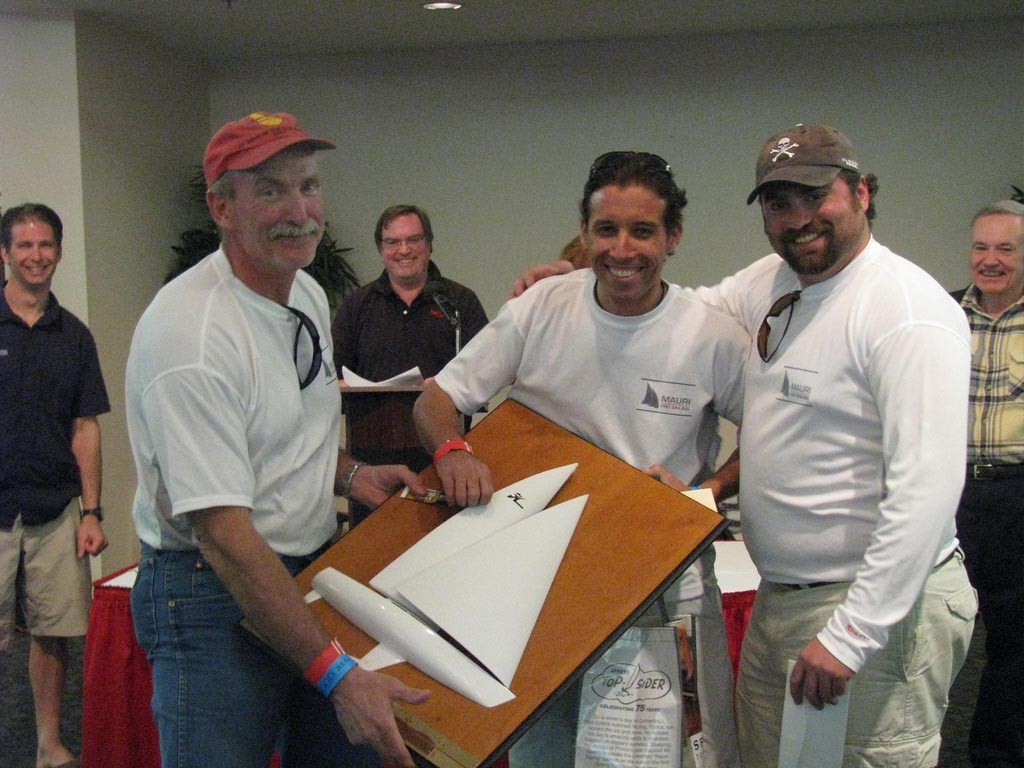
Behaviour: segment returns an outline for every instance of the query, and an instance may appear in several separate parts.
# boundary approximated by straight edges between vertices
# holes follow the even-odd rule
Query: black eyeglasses
[[[661,157],[653,153],[630,151],[611,151],[601,155],[593,161],[590,170],[590,177],[617,167],[629,161],[637,162],[645,170],[653,170],[671,174],[671,166]]]
[[[776,300],[770,307],[759,328],[757,336],[757,347],[760,358],[765,363],[769,362],[776,353],[784,338],[790,324],[794,310],[794,306],[802,291],[797,290],[785,294]],[[786,312],[784,324],[781,319],[774,323],[770,322],[779,318]],[[769,343],[773,342],[770,348]]]
[[[293,356],[299,377],[300,391],[306,388],[315,380],[319,373],[322,365],[322,354],[320,338],[316,325],[308,316],[299,310],[289,306],[287,308],[299,321],[294,342]],[[309,344],[301,344],[303,329],[308,333]],[[300,372],[304,370],[308,371],[303,378]]]

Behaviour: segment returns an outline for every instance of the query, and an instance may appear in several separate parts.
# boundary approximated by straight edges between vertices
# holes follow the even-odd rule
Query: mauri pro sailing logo
[[[779,400],[805,406],[812,406],[812,381],[817,377],[817,372],[793,367],[786,367],[779,393]]]
[[[695,385],[678,382],[672,382],[649,379],[641,379],[646,388],[637,410],[649,412],[662,413],[668,415],[692,417],[692,395]]]

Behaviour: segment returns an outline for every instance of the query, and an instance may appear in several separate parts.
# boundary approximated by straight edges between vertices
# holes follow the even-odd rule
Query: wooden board
[[[517,699],[490,709],[477,705],[405,663],[382,670],[413,686],[433,691],[425,705],[398,707],[397,714],[409,748],[439,768],[473,768],[490,765],[508,749],[553,698],[577,678],[727,526],[727,520],[513,401],[505,401],[468,434],[476,455],[489,464],[496,489],[549,468],[577,462],[580,466],[552,501],[552,505],[585,493],[591,495],[550,591],[511,686]],[[380,570],[454,512],[449,508],[400,498],[396,494],[296,578],[304,592],[317,572],[329,565],[367,585]],[[357,657],[367,653],[376,643],[320,599],[312,605],[320,621]],[[429,487],[438,487],[437,474],[431,466],[421,473]]]

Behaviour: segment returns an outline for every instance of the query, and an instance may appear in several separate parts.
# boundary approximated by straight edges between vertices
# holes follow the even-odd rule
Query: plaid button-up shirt
[[[968,462],[982,464],[1024,464],[1024,296],[1008,308],[997,318],[993,318],[980,308],[978,288],[972,283],[961,302],[969,321],[972,334],[972,357],[969,413]]]

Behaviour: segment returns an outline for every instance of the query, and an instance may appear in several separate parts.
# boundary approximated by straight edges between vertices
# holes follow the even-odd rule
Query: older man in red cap
[[[162,289],[141,318],[134,336],[127,368],[127,421],[139,480],[133,513],[143,552],[131,603],[136,633],[154,668],[154,706],[164,766],[262,766],[277,747],[286,766],[376,766],[381,760],[413,766],[392,714],[393,702],[419,703],[428,695],[387,676],[362,670],[315,620],[292,576],[323,550],[337,525],[332,494],[341,493],[375,506],[403,482],[424,493],[426,489],[405,466],[362,466],[339,451],[340,398],[330,345],[328,304],[321,288],[301,269],[310,263],[323,230],[324,212],[315,151],[333,148],[334,143],[309,136],[288,114],[255,113],[221,127],[208,145],[204,162],[208,207],[221,232],[221,248]],[[268,653],[237,626],[244,617],[276,653]]]

